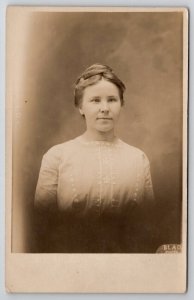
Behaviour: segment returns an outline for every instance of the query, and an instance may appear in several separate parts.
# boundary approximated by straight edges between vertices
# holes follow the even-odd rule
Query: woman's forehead
[[[117,86],[113,83],[104,79],[99,80],[101,81],[96,82],[96,83],[86,87],[84,90],[84,95],[87,96],[95,94],[96,95],[112,95],[119,96],[119,90]]]

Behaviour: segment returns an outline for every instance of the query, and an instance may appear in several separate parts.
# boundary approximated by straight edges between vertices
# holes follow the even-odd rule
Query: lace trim
[[[103,201],[104,187],[106,184],[110,184],[110,198],[112,208],[117,208],[119,205],[119,199],[115,199],[114,194],[115,196],[115,190],[116,180],[117,174],[114,168],[114,148],[120,145],[119,141],[121,140],[117,139],[113,142],[101,141],[92,141],[86,142],[84,141],[79,137],[76,139],[81,143],[85,145],[96,145],[94,152],[98,161],[98,168],[96,176],[97,176],[98,196],[93,199],[93,206],[92,204],[94,210],[97,214],[101,214],[102,204]],[[73,204],[79,203],[80,201],[78,193],[75,182],[73,166],[72,168],[70,178],[72,190],[72,196]],[[134,189],[132,193],[132,201],[137,202],[139,194],[140,174],[138,169],[138,165],[136,165],[136,181]]]
[[[106,141],[84,141],[81,136],[77,137],[76,140],[80,143],[84,145],[93,146],[114,146],[112,145],[117,146],[121,146],[120,143],[120,139],[116,137],[114,139],[112,142]]]

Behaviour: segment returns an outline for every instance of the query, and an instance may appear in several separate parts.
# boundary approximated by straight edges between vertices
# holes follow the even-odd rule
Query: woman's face
[[[102,132],[106,132],[114,130],[114,127],[118,120],[121,108],[121,103],[118,89],[116,85],[104,79],[102,79],[95,84],[87,87],[86,87],[83,94],[82,102],[80,108],[80,113],[84,115],[85,117],[87,128],[89,130],[93,130]]]

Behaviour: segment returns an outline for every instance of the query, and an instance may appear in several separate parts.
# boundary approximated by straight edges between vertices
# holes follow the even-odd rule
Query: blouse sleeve
[[[154,247],[155,247],[156,228],[157,228],[155,221],[155,207],[156,203],[154,200],[154,196],[151,176],[150,169],[150,164],[148,158],[143,152],[141,156],[142,178],[142,200],[135,213],[133,217],[133,222],[132,229],[130,233],[132,237],[131,241],[134,254],[135,253],[151,253],[155,251]]]
[[[46,207],[52,205],[56,205],[57,203],[57,197],[58,175],[58,171],[60,160],[60,155],[59,150],[54,147],[53,147],[44,155],[42,161],[37,185],[35,195],[35,206],[38,207]]]
[[[149,202],[153,202],[154,198],[154,195],[152,182],[150,169],[150,165],[149,161],[147,157],[144,152],[143,157],[143,177],[144,175],[143,184],[144,184],[143,189],[144,197],[144,201]]]

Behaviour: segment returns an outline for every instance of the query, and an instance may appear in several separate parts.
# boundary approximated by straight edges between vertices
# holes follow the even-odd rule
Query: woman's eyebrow
[[[100,97],[100,96],[92,96],[91,99],[101,98]]]

